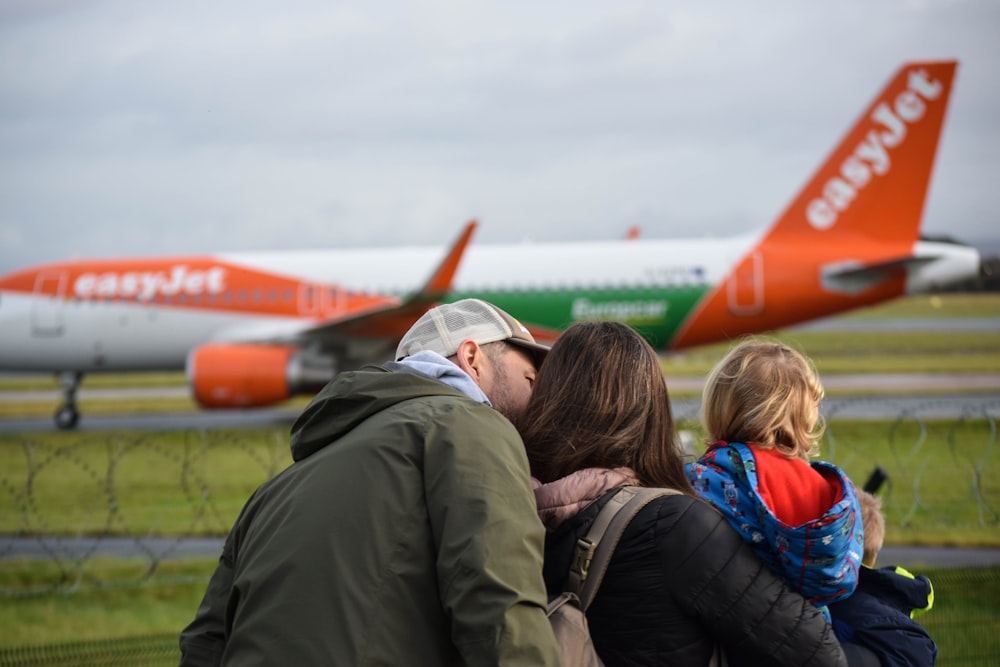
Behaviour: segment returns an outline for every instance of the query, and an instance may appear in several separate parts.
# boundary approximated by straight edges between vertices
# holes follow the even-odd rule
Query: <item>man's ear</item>
[[[456,364],[474,380],[477,384],[481,384],[486,356],[479,344],[472,340],[465,340],[459,346],[455,356]]]

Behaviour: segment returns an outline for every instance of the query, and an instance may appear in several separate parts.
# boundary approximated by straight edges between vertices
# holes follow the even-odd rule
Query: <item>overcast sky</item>
[[[3,0],[0,4],[0,273],[35,263],[73,258],[450,242],[468,218],[480,219],[477,243],[618,238],[633,224],[647,237],[722,236],[764,227],[777,215],[903,61],[958,58],[960,64],[925,216],[924,231],[971,241],[1000,236],[1000,3],[993,0],[843,0],[833,3],[769,0],[503,1],[180,0]]]

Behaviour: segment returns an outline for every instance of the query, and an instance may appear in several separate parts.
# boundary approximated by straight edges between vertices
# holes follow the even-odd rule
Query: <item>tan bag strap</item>
[[[713,648],[713,652],[708,667],[728,667],[729,664],[727,655],[722,645],[717,642],[716,643]]]
[[[586,612],[599,587],[615,549],[626,527],[640,510],[652,500],[662,496],[682,493],[673,489],[626,486],[616,493],[601,510],[585,537],[578,539],[567,580],[566,590],[575,594],[580,598],[581,608]]]

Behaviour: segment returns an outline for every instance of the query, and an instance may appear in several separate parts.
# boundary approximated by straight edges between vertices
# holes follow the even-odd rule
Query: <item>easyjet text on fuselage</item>
[[[186,265],[175,265],[164,271],[86,272],[78,276],[73,283],[73,296],[80,298],[137,298],[141,300],[149,300],[159,297],[171,297],[179,295],[193,296],[219,294],[225,290],[226,269],[218,266],[203,270],[190,268]]]

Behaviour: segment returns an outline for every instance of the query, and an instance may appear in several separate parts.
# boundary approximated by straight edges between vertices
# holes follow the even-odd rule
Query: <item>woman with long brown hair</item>
[[[625,531],[587,615],[595,645],[606,665],[707,665],[717,643],[742,665],[845,665],[847,660],[828,623],[813,605],[780,582],[711,506],[697,498],[687,478],[678,446],[668,393],[657,354],[635,331],[618,322],[575,323],[556,341],[543,364],[520,428],[535,479],[539,514],[546,526],[545,580],[551,594],[562,590],[577,540],[584,536],[599,511],[623,485],[675,488],[682,493],[657,498],[639,512]]]

